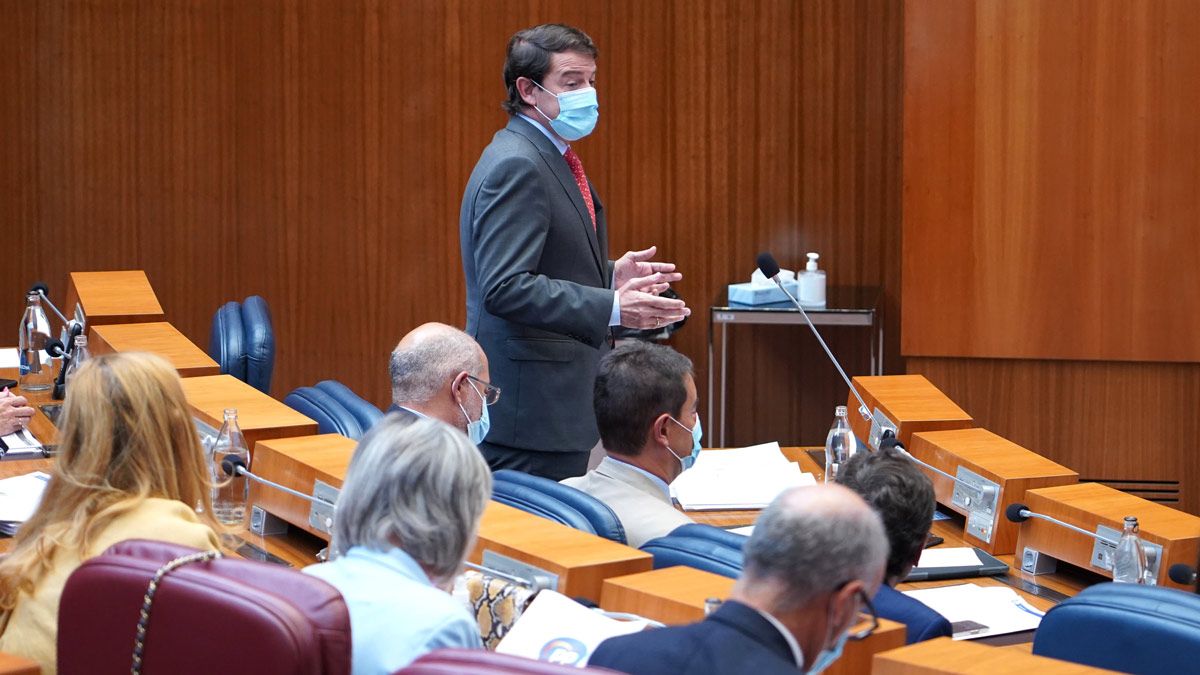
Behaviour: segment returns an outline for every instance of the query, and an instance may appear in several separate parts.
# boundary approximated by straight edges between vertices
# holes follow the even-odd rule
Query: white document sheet
[[[791,487],[816,485],[814,475],[802,473],[798,464],[787,461],[776,442],[739,449],[702,451],[693,468],[680,475],[670,486],[672,495],[685,510],[753,509],[765,507],[782,491]]]
[[[7,348],[5,349],[0,349],[0,369],[18,368],[20,366],[18,348]]]
[[[497,646],[496,651],[567,666],[583,667],[599,644],[608,638],[642,631],[648,626],[646,621],[617,621],[590,609],[557,592],[542,590]]]
[[[972,639],[1036,629],[1044,613],[1025,602],[1014,590],[1004,587],[984,587],[973,583],[952,586],[905,591],[905,595],[918,600],[943,615],[952,625],[964,622],[972,622],[980,625],[969,629],[956,625],[953,640]]]
[[[917,567],[922,568],[982,566],[982,564],[973,547],[960,547],[946,548],[936,547],[923,550]]]
[[[0,522],[19,524],[25,522],[35,512],[50,478],[46,472],[37,471],[31,473],[0,480]]]
[[[742,527],[734,528],[730,528],[729,531],[733,533],[743,535],[748,537],[752,535],[754,530],[754,525],[750,525]]]

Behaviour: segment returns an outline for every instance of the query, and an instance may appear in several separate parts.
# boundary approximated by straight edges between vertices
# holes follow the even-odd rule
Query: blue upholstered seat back
[[[581,491],[545,478],[510,470],[501,470],[494,473],[493,498],[497,501],[569,526],[622,544],[626,543],[625,532],[616,514],[604,503]]]
[[[227,302],[217,310],[214,316],[210,333],[209,354],[218,363],[222,373],[231,375],[269,394],[275,355],[275,342],[272,324],[266,301],[261,296],[249,296],[243,303]]]
[[[340,383],[332,380],[325,380],[312,387],[301,387],[294,390],[283,400],[285,404],[316,421],[319,433],[336,433],[358,440],[383,416],[382,412]]]
[[[1035,634],[1032,653],[1087,665],[1130,673],[1174,673],[1197,672],[1200,653],[1200,595],[1167,588],[1126,584],[1104,583],[1086,589],[1078,595],[1064,601],[1047,612]]]
[[[677,535],[678,528],[670,534],[653,539],[645,543],[640,550],[654,555],[653,565],[655,569],[682,565],[737,579],[742,570],[743,562],[742,552],[710,537]]]

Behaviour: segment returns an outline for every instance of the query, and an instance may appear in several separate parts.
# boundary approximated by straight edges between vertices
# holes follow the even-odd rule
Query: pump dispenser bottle
[[[799,275],[799,303],[807,309],[824,309],[826,305],[826,273],[818,268],[819,253],[810,252],[806,254],[808,260],[805,267],[805,271]]]

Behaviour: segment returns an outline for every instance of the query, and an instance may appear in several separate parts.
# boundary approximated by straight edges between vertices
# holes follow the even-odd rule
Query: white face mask
[[[478,391],[473,382],[467,379],[467,383],[471,388],[478,395],[481,400],[481,413],[479,419],[472,421],[461,403],[458,404],[464,416],[467,421],[466,432],[472,443],[477,445],[483,441],[487,434],[490,428],[490,419],[487,402],[484,396]]]

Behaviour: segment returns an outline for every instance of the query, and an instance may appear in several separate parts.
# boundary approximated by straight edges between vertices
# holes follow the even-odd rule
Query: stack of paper
[[[801,472],[798,464],[788,461],[782,453],[778,444],[774,442],[745,448],[702,452],[693,467],[679,476],[670,486],[672,495],[685,510],[752,509],[764,508],[781,492],[791,487],[816,485],[815,476]]]
[[[963,584],[944,587],[905,591],[905,595],[914,598],[935,610],[951,622],[954,631],[953,640],[971,639],[1036,629],[1044,613],[1026,603],[1013,589],[997,586],[984,587],[974,584]]]
[[[601,642],[611,637],[643,631],[649,623],[644,620],[634,621],[620,621],[606,617],[554,591],[542,590],[497,646],[495,651],[567,666],[583,667]]]
[[[10,460],[40,458],[45,457],[44,448],[27,429],[21,429],[11,434],[0,437],[0,457]]]
[[[48,474],[39,471],[28,474],[11,477],[0,481],[0,533],[12,536],[20,526],[34,514],[50,478]]]

